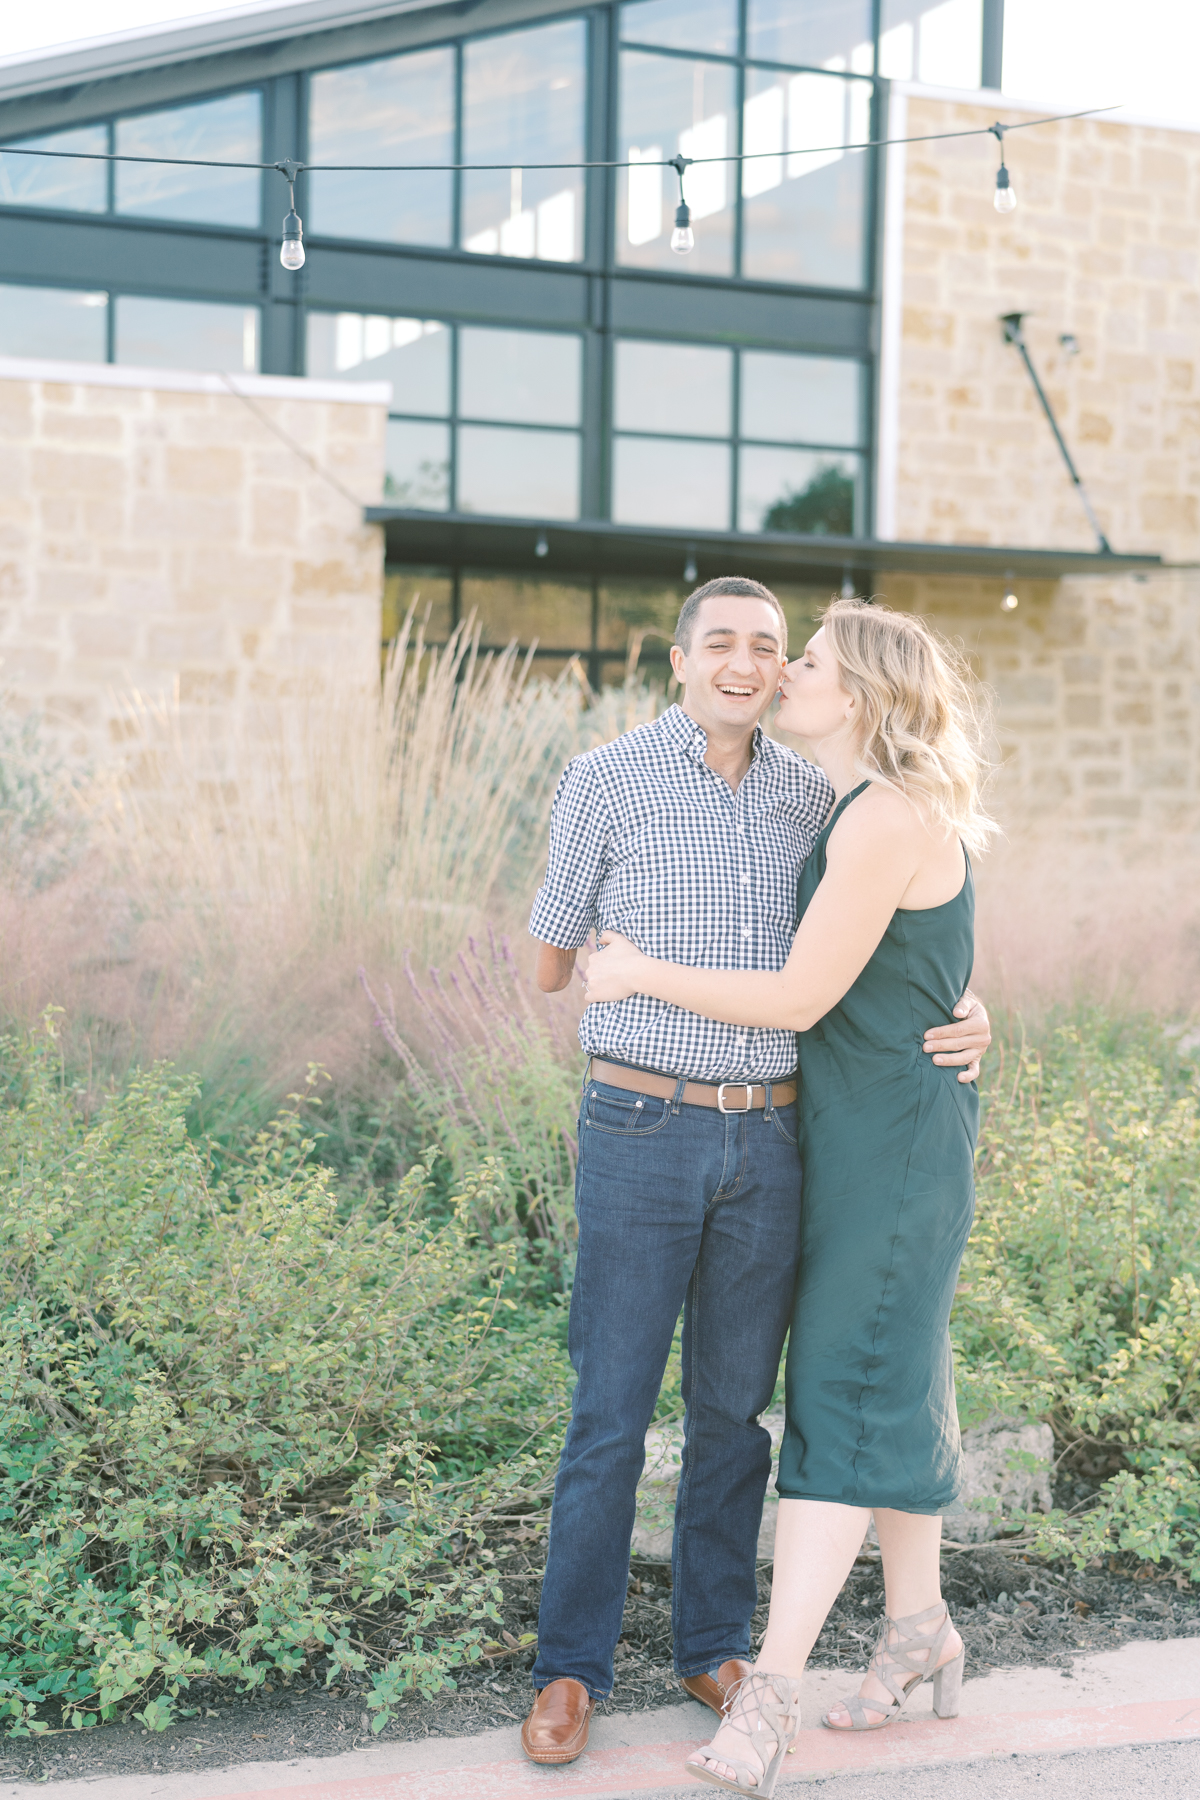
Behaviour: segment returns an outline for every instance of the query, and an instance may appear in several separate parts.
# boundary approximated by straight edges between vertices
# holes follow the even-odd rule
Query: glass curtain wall
[[[389,380],[394,387],[386,451],[385,497],[395,505],[417,509],[565,520],[580,516],[582,341],[578,333],[513,330],[392,317],[312,312],[308,320],[307,364],[310,375],[356,380]]]
[[[682,184],[697,239],[684,271],[846,289],[862,288],[867,278],[869,155],[859,147],[872,138],[874,65],[873,0],[747,0],[742,9],[735,0],[629,0],[620,8],[620,156],[632,165],[618,184],[617,256],[621,263],[639,268],[680,269],[685,261],[669,249],[680,182],[661,162],[678,154],[691,160]],[[741,165],[725,160],[741,153],[749,159]]]

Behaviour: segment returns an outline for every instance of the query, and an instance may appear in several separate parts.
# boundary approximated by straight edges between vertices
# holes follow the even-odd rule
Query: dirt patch
[[[1032,1666],[1069,1671],[1075,1657],[1138,1640],[1200,1635],[1200,1594],[1149,1564],[1076,1572],[988,1546],[944,1557],[944,1590],[967,1648],[967,1676],[981,1676],[993,1668]],[[188,1697],[197,1711],[156,1735],[132,1721],[115,1722],[84,1733],[58,1732],[44,1738],[0,1741],[0,1777],[35,1782],[218,1767],[256,1760],[284,1763],[299,1757],[327,1757],[381,1741],[371,1733],[362,1689],[328,1689],[315,1677],[276,1684],[262,1694],[241,1698],[216,1682],[193,1687]],[[457,1691],[405,1700],[381,1740],[466,1735],[523,1719],[530,1701],[531,1652],[512,1650],[461,1676]],[[636,1711],[678,1702],[683,1696],[671,1667],[669,1566],[634,1562],[613,1694],[602,1706],[607,1711]],[[814,1667],[846,1669],[849,1693],[870,1652],[884,1604],[879,1560],[863,1558],[856,1565],[814,1651]],[[513,1639],[535,1628],[540,1582],[534,1545],[514,1546],[502,1565],[504,1628]],[[756,1641],[765,1629],[771,1570],[760,1571],[760,1607],[754,1618]]]

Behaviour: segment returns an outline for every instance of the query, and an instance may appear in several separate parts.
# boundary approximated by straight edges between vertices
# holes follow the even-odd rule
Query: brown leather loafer
[[[547,1684],[538,1694],[521,1731],[522,1746],[529,1758],[538,1764],[563,1764],[575,1760],[587,1746],[590,1718],[595,1704],[582,1683],[570,1678],[561,1678]]]
[[[737,1682],[751,1673],[751,1664],[738,1659],[731,1659],[721,1664],[715,1675],[709,1673],[683,1678],[682,1685],[692,1696],[708,1706],[720,1716],[724,1715],[730,1691]]]

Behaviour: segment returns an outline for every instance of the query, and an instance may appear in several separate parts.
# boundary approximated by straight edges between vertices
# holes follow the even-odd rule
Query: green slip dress
[[[786,1422],[776,1487],[782,1496],[930,1514],[942,1512],[959,1492],[961,1456],[948,1325],[958,1272],[973,1218],[978,1091],[951,1067],[937,1067],[922,1048],[925,1029],[951,1022],[973,963],[974,888],[969,859],[959,895],[939,907],[895,912],[877,949],[844,998],[799,1039],[802,1182],[800,1269],[786,1363]],[[800,875],[797,914],[802,917],[825,872],[828,837],[843,812],[870,784],[864,783],[839,803]]]

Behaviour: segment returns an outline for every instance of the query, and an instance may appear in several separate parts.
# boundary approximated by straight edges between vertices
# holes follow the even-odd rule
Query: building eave
[[[1156,572],[1164,567],[1161,556],[1006,546],[941,544],[779,533],[706,532],[620,525],[595,521],[558,523],[376,506],[365,509],[366,521],[383,526],[389,563],[537,572],[548,577],[579,574],[658,577],[678,583],[686,566],[694,561],[700,581],[731,572],[766,581],[825,584],[848,576],[859,587],[877,573],[966,576],[998,580],[1056,580],[1064,577]],[[545,540],[545,554],[538,556],[538,540]]]
[[[222,55],[281,40],[435,9],[446,0],[297,0],[293,3],[268,7],[236,7],[206,16],[76,41],[42,54],[0,57],[0,103],[142,72],[166,64]],[[462,5],[452,5],[446,11],[462,12]]]

